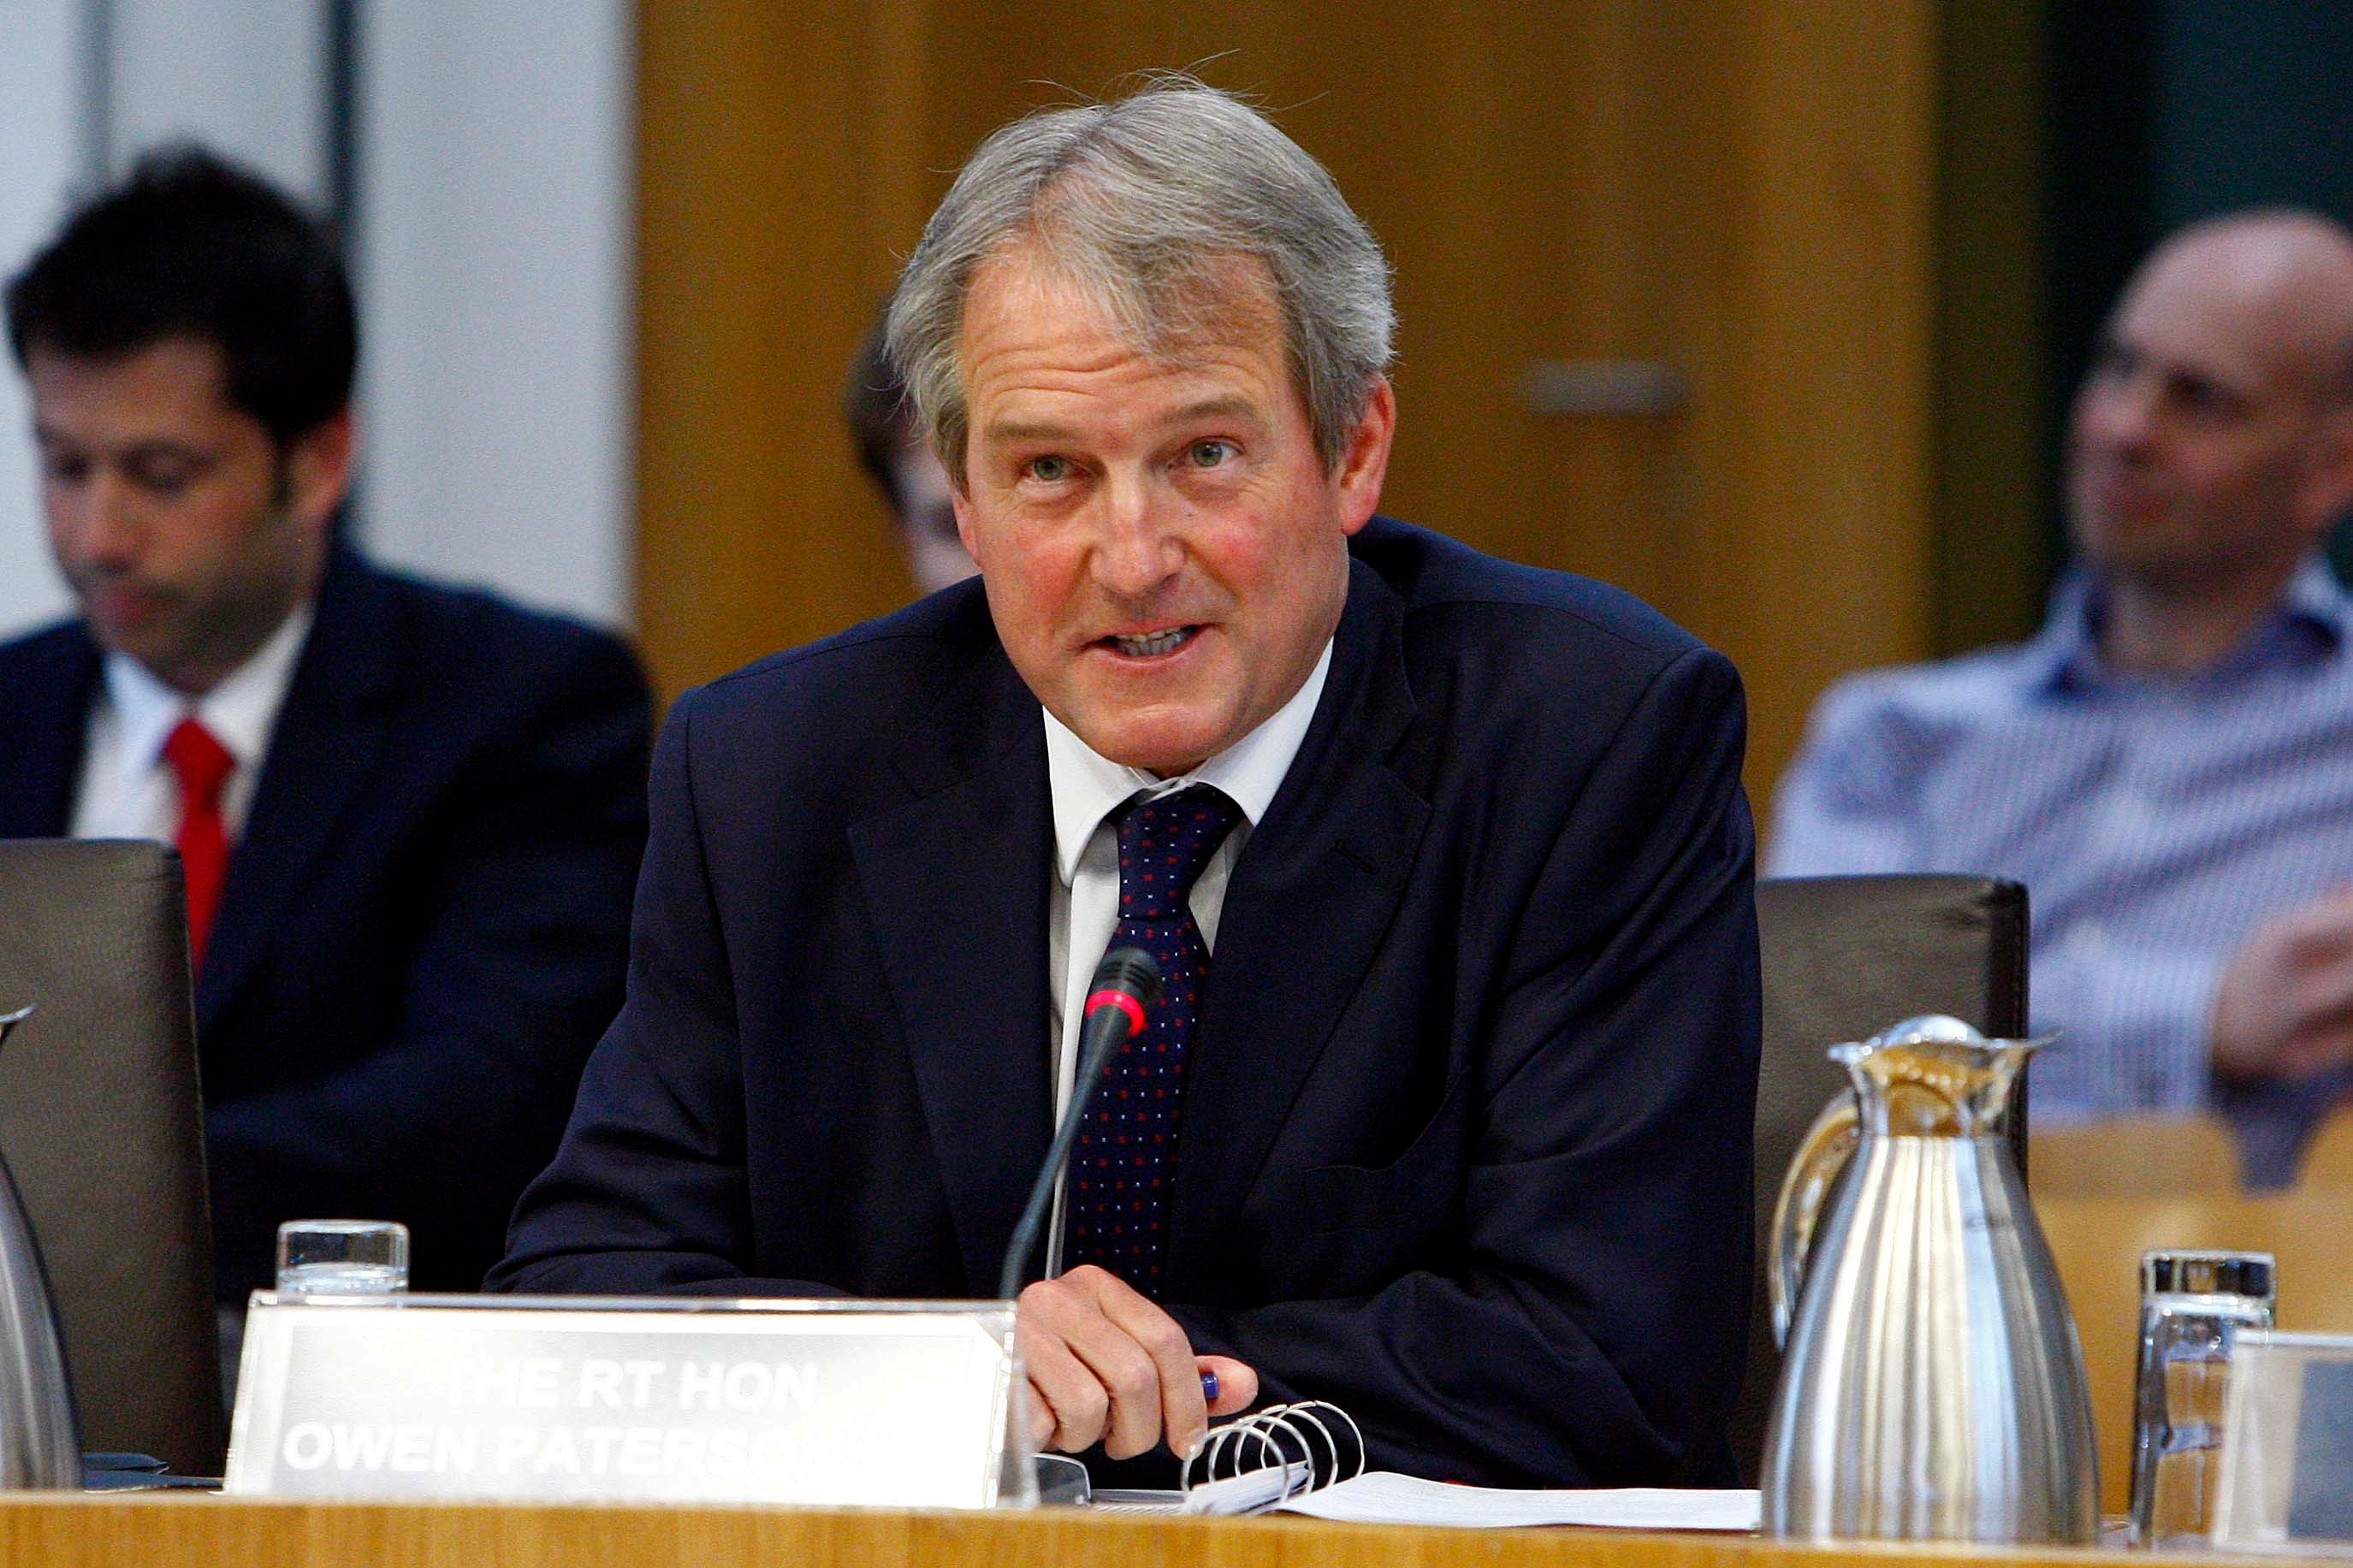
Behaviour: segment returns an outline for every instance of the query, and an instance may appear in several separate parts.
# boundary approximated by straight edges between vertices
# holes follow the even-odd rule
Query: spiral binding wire
[[[1199,1485],[1259,1470],[1280,1468],[1282,1474],[1282,1501],[1365,1473],[1366,1455],[1362,1431],[1347,1412],[1325,1400],[1313,1400],[1269,1406],[1215,1429],[1198,1456],[1186,1460],[1180,1471],[1179,1489],[1189,1490],[1196,1485],[1195,1465],[1200,1465]],[[1343,1449],[1334,1422],[1345,1426],[1355,1468],[1343,1477]]]

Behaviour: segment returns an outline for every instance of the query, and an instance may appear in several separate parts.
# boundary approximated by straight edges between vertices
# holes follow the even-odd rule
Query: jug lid
[[[1925,1015],[1903,1020],[1862,1041],[1833,1046],[1827,1054],[1846,1068],[1855,1089],[1862,1131],[1883,1135],[1974,1137],[1994,1134],[2004,1128],[2012,1089],[2031,1054],[2054,1036],[2021,1039],[1989,1038],[1965,1021],[1946,1015]]]

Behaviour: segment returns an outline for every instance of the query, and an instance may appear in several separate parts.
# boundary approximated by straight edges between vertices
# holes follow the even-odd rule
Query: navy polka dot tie
[[[1072,1161],[1066,1219],[1065,1265],[1098,1264],[1155,1300],[1160,1298],[1166,1214],[1173,1184],[1187,1050],[1208,973],[1208,952],[1187,900],[1196,879],[1240,816],[1240,807],[1211,785],[1197,785],[1158,799],[1132,801],[1116,818],[1120,862],[1120,918],[1110,946],[1140,945],[1158,962],[1164,994],[1149,1011],[1146,1027],[1128,1039],[1108,1063],[1081,1130]]]

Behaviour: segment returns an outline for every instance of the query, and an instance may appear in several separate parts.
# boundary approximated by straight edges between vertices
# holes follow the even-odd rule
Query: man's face
[[[2179,591],[2210,587],[2253,572],[2278,570],[2317,543],[2347,500],[2339,458],[2346,415],[2323,394],[2323,356],[2343,353],[2342,329],[2320,320],[2283,284],[2273,258],[2249,252],[2262,239],[2226,233],[2190,237],[2155,258],[2134,281],[2107,326],[2100,354],[2075,399],[2069,447],[2068,502],[2074,543],[2087,562],[2108,571]]]
[[[42,500],[52,550],[97,639],[185,692],[201,693],[245,662],[315,584],[323,558],[326,524],[346,487],[350,454],[350,417],[343,414],[280,451],[260,422],[227,401],[223,356],[209,342],[174,338],[112,358],[87,359],[34,348],[27,367],[42,471]]]
[[[1202,313],[1219,326],[1168,358],[1144,353],[1124,340],[1086,296],[1018,250],[983,266],[968,293],[959,353],[969,425],[964,485],[955,500],[960,533],[982,573],[995,621],[1009,657],[1043,705],[1103,756],[1166,776],[1186,771],[1233,744],[1278,710],[1303,684],[1338,622],[1347,589],[1346,538],[1367,521],[1379,497],[1395,416],[1387,383],[1378,384],[1336,470],[1324,466],[1291,379],[1271,283],[1258,262],[1236,263],[1217,310]]]

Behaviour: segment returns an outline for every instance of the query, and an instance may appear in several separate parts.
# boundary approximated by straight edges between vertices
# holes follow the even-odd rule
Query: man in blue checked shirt
[[[2353,500],[2353,234],[2315,214],[2274,209],[2217,218],[2181,231],[2155,251],[2126,288],[2073,409],[2065,500],[2078,564],[2055,592],[2045,627],[2031,643],[1846,679],[1824,696],[1780,795],[1767,858],[1773,875],[1950,870],[2014,877],[2031,893],[2033,1027],[2064,1032],[2033,1070],[2037,1124],[2217,1107],[2237,1126],[2251,1184],[2284,1184],[2306,1134],[2353,1083],[2353,607],[2318,552]]]

